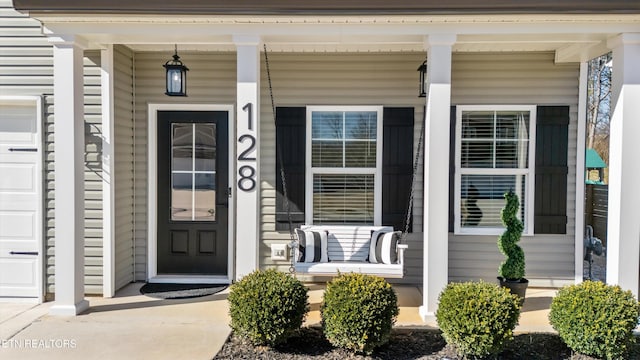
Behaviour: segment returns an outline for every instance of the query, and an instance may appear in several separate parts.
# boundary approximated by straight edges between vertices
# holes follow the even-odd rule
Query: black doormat
[[[227,288],[227,285],[213,284],[186,284],[164,283],[147,283],[140,288],[140,292],[145,295],[155,298],[162,299],[179,299],[199,297],[215,294]]]

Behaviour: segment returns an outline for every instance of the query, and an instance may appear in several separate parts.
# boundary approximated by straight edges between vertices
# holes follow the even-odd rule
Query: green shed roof
[[[585,167],[588,168],[606,168],[607,166],[606,164],[599,155],[595,149],[586,149]]]

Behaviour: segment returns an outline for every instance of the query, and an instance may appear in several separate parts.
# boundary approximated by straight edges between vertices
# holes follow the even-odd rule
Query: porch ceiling
[[[424,51],[426,37],[433,34],[456,34],[457,38],[453,51],[466,52],[555,51],[557,62],[574,62],[587,60],[608,51],[606,44],[607,39],[623,32],[637,32],[640,27],[640,15],[545,15],[393,16],[262,16],[189,16],[169,17],[165,16],[95,15],[84,16],[72,15],[30,14],[44,24],[46,33],[52,35],[73,35],[81,37],[93,47],[99,47],[103,44],[124,44],[136,51],[171,51],[175,43],[184,51],[235,51],[233,36],[238,35],[259,37],[272,51],[289,52],[381,52]]]

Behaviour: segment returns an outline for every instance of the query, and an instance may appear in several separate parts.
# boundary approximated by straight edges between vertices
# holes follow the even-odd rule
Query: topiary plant
[[[391,329],[399,312],[396,295],[390,284],[380,277],[371,275],[350,273],[340,275],[328,283],[324,295],[321,311],[323,332],[330,343],[335,346],[367,354],[371,354],[375,348],[388,342]]]
[[[468,282],[464,283],[451,283],[439,294],[439,304],[436,313],[436,318],[439,326],[447,343],[453,345],[461,355],[484,356],[500,353],[507,342],[513,338],[513,332],[518,320],[521,306],[516,296],[511,294],[508,290],[497,285],[484,282]]]
[[[294,331],[300,328],[309,309],[308,296],[308,289],[298,280],[286,274],[272,269],[264,271],[256,271],[244,277],[238,282],[232,285],[228,299],[230,307],[231,327],[235,333],[247,339],[256,345],[264,345],[273,346],[283,342],[292,335]]]
[[[640,316],[640,306],[638,302],[630,291],[624,291],[618,286],[612,286],[599,282],[586,281],[578,285],[573,285],[562,288],[552,301],[549,316],[550,323],[558,333],[561,339],[573,350],[583,354],[612,359],[624,358],[630,346],[635,340],[633,331],[637,324]]]
[[[520,240],[524,227],[523,223],[518,219],[517,214],[520,208],[518,197],[512,190],[504,194],[507,203],[501,211],[501,219],[506,228],[504,232],[498,239],[498,247],[501,253],[506,256],[506,260],[501,263],[498,270],[499,275],[503,278],[509,281],[515,281],[524,278],[525,272],[525,259],[523,249],[516,244]]]

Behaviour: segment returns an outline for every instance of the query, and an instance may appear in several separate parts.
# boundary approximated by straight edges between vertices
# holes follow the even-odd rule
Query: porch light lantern
[[[417,70],[419,73],[419,97],[426,97],[427,89],[427,60],[425,60],[419,67]]]
[[[175,45],[175,52],[172,60],[167,61],[163,66],[166,70],[166,90],[165,94],[169,96],[187,96],[186,91],[186,72],[189,70],[181,61],[177,53],[177,45]]]

